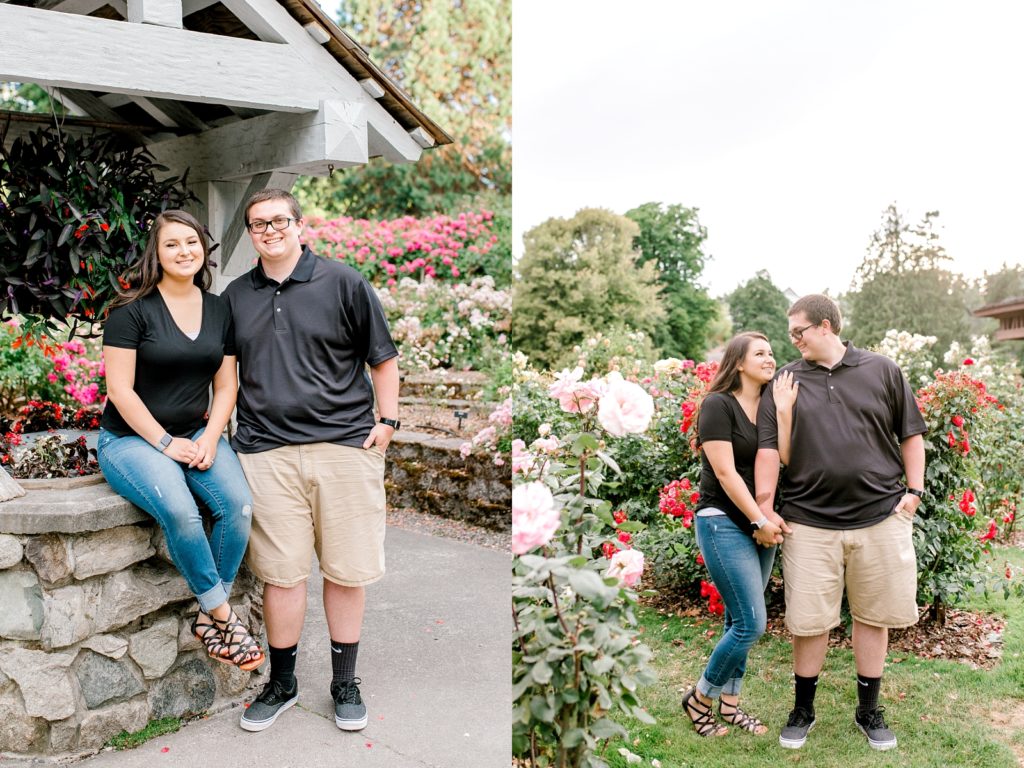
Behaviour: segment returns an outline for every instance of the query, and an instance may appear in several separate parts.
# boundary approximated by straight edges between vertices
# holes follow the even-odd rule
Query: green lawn
[[[816,700],[817,723],[802,750],[788,750],[778,747],[777,736],[792,706],[791,650],[787,641],[766,637],[754,648],[749,661],[742,703],[770,726],[769,735],[758,737],[732,729],[728,736],[717,739],[699,739],[679,705],[682,694],[698,677],[720,632],[720,620],[670,617],[649,609],[640,612],[646,640],[653,650],[660,681],[640,691],[641,700],[658,722],[652,726],[626,721],[630,739],[611,743],[603,756],[613,767],[626,766],[628,761],[617,753],[622,746],[643,758],[642,766],[657,758],[665,768],[721,766],[761,768],[769,764],[853,768],[857,766],[923,768],[1018,768],[1018,761],[1009,745],[1012,741],[1024,755],[1024,733],[1013,734],[991,727],[988,712],[1024,707],[1024,605],[1020,601],[1006,602],[1000,597],[976,598],[968,607],[1005,616],[1003,661],[993,670],[973,670],[959,663],[919,659],[891,654],[883,680],[882,697],[888,722],[900,740],[897,748],[887,752],[874,752],[852,722],[856,701],[854,661],[851,651],[831,649],[820,680]],[[1024,551],[1000,550],[997,556],[1024,567]]]

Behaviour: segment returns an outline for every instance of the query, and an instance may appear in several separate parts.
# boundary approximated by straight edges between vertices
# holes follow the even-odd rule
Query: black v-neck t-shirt
[[[176,324],[159,291],[155,290],[145,297],[111,311],[103,329],[103,346],[137,350],[134,389],[155,419],[174,437],[189,437],[202,426],[210,402],[209,387],[225,355],[236,355],[231,314],[225,302],[218,296],[203,291],[202,321],[199,335],[192,341]],[[101,419],[101,427],[120,436],[136,434],[120,415],[112,402],[107,400]]]
[[[701,403],[698,421],[698,432],[701,444],[713,441],[731,442],[735,468],[753,497],[754,493],[754,464],[758,448],[757,428],[749,419],[737,399],[732,394],[716,393],[708,394]],[[722,511],[743,531],[753,535],[754,529],[749,520],[731,500],[719,481],[706,455],[702,451],[702,464],[700,480],[700,498],[696,509],[714,508]]]

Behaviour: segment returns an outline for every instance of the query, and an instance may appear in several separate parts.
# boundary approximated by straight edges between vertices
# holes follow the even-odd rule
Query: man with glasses
[[[248,731],[263,731],[297,701],[296,654],[306,609],[306,586],[315,550],[323,579],[323,599],[331,639],[332,685],[337,727],[357,731],[368,723],[355,670],[365,602],[365,586],[383,577],[385,520],[384,453],[399,424],[397,418],[399,378],[396,350],[379,300],[369,283],[353,267],[315,255],[298,240],[305,223],[295,197],[283,190],[267,189],[252,195],[245,205],[246,225],[260,260],[252,270],[232,282],[223,294],[232,311],[240,369],[236,433],[232,441],[255,499],[247,563],[265,583],[263,608],[271,662],[269,682],[242,715],[241,726]]]
[[[924,494],[924,422],[908,382],[896,364],[884,356],[858,349],[839,338],[842,321],[838,306],[825,295],[803,296],[789,310],[789,335],[803,357],[780,370],[791,372],[800,389],[793,412],[789,462],[782,477],[780,514],[790,529],[782,549],[787,626],[794,639],[795,705],[780,736],[781,747],[801,748],[815,723],[814,694],[827,651],[829,630],[839,625],[844,587],[853,620],[853,644],[857,673],[858,705],[854,720],[874,750],[895,748],[897,740],[886,724],[878,697],[890,629],[911,626],[917,621],[915,552],[912,537],[913,519]],[[772,389],[766,386],[758,412],[759,449],[755,465],[755,485],[758,503],[766,513],[771,510],[779,477],[778,433]]]

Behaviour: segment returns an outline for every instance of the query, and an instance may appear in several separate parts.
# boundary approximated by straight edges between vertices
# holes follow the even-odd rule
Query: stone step
[[[451,371],[442,369],[423,373],[410,373],[402,377],[400,392],[406,396],[476,399],[490,380],[487,374],[476,371]]]

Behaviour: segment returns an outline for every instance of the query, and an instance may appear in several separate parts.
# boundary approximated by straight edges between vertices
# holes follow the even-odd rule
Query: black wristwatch
[[[401,422],[396,419],[392,419],[381,417],[379,419],[379,423],[392,427],[397,432],[400,428]]]
[[[913,495],[923,500],[926,492],[924,490],[908,487],[906,489],[906,493]]]

